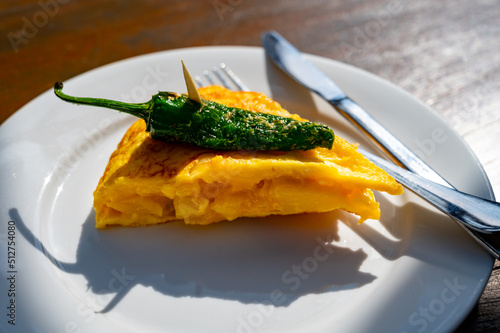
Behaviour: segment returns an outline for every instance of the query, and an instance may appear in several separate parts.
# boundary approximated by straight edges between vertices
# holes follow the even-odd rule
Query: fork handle
[[[375,164],[385,170],[398,181],[443,212],[451,217],[467,230],[476,240],[480,241],[491,254],[496,258],[500,258],[500,252],[498,249],[500,245],[500,203],[488,200],[464,193],[437,183],[428,180],[420,176],[415,173],[399,167],[392,163],[367,152],[360,150],[362,154],[369,158]]]
[[[393,135],[358,104],[346,96],[345,98],[328,101],[332,106],[361,130],[399,165],[407,168],[410,172],[386,162],[382,163],[382,159],[376,159],[376,164],[380,164],[390,174],[401,183],[444,212],[457,222],[491,254],[496,258],[500,259],[500,204],[458,191]]]

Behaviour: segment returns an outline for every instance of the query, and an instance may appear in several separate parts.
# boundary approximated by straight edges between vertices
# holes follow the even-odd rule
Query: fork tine
[[[194,80],[198,86],[199,87],[203,87],[204,85],[200,77],[201,76],[196,75],[194,78]]]
[[[209,71],[205,70],[203,73],[203,74],[209,83],[210,85],[214,85],[215,84],[211,76]]]
[[[216,67],[213,67],[212,70],[213,73],[219,80],[225,88],[231,89],[231,87],[229,83],[227,81],[221,74]]]

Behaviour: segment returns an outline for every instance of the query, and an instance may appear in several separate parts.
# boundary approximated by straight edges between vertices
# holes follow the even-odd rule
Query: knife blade
[[[443,186],[455,190],[453,186],[414,153],[360,106],[346,95],[334,82],[301,54],[297,49],[278,33],[273,30],[262,34],[262,43],[266,53],[273,63],[297,82],[322,97],[346,118],[354,124],[363,132],[389,157],[397,164],[426,179]],[[467,220],[462,220],[460,214],[452,214],[445,212],[461,226],[481,245],[492,255],[496,258],[500,258],[500,229],[496,222],[491,224],[487,221],[480,221],[490,226],[486,229],[477,228],[477,224],[472,224]],[[392,168],[385,165],[386,172],[394,176],[397,169]],[[380,166],[379,160],[375,158],[371,160]],[[467,207],[473,211],[477,211],[477,207]],[[491,202],[480,198],[476,198],[487,202]]]

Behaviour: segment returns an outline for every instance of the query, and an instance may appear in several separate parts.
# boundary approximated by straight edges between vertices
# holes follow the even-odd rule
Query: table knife
[[[292,45],[278,33],[273,30],[262,34],[262,43],[266,53],[273,63],[300,84],[317,94],[324,99],[346,118],[354,124],[397,164],[411,171],[411,173],[395,165],[366,152],[361,152],[385,170],[404,185],[433,204],[448,215],[461,226],[481,245],[495,258],[500,259],[500,204],[496,202],[477,197],[457,191],[442,177],[393,135],[360,106],[346,95],[333,81],[310,62]],[[448,200],[452,197],[452,203]]]

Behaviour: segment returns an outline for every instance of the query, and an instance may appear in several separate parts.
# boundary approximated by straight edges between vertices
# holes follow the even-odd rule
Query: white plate
[[[201,227],[172,223],[146,228],[115,228],[103,231],[94,229],[92,193],[111,153],[133,118],[110,110],[73,105],[60,101],[50,90],[29,103],[1,126],[1,226],[2,254],[6,250],[9,232],[8,221],[16,222],[10,233],[15,243],[15,262],[12,269],[7,266],[8,253],[1,257],[1,331],[20,332],[255,332],[259,331],[310,332],[430,332],[451,330],[460,324],[478,299],[490,275],[493,260],[455,224],[410,193],[397,197],[377,193],[383,212],[381,220],[356,225],[356,217],[340,212],[259,219],[244,219]],[[266,61],[263,49],[248,47],[206,47],[167,51],[124,60],[86,73],[65,82],[65,91],[70,94],[143,102],[159,90],[184,91],[180,61],[184,60],[193,74],[225,61],[252,89],[271,95],[291,111],[330,124],[337,133],[370,149],[366,140],[327,105],[290,80]],[[398,88],[366,72],[326,59],[310,56],[312,60],[362,105],[460,189],[492,199],[489,183],[476,159],[459,137],[429,109]],[[8,323],[10,313],[15,314],[15,327]],[[13,299],[16,311],[7,308]]]

